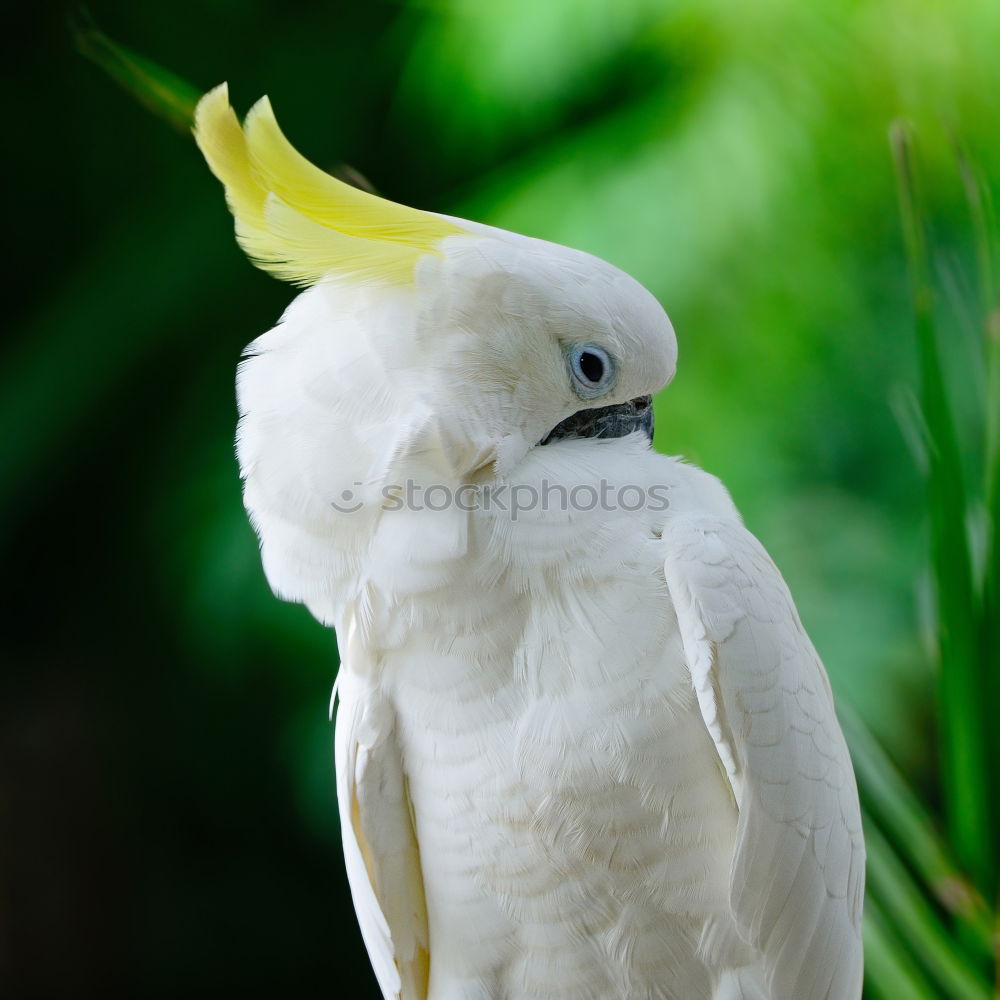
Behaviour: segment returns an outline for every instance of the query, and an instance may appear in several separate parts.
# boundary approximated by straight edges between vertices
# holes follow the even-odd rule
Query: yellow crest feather
[[[293,148],[279,128],[268,99],[264,97],[249,111],[242,128],[229,102],[226,83],[204,94],[195,111],[195,138],[213,173],[224,184],[228,205],[234,217],[237,241],[255,264],[278,277],[300,285],[309,285],[329,275],[349,275],[402,284],[411,282],[418,258],[427,253],[439,253],[441,240],[464,231],[448,221],[428,213],[399,205],[348,185],[317,168]]]

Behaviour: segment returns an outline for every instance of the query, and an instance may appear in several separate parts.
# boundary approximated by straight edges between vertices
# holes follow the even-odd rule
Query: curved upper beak
[[[623,437],[636,431],[643,431],[651,443],[654,435],[654,416],[651,396],[646,395],[612,406],[580,410],[561,422],[540,441],[541,446],[563,439],[584,438],[614,438]]]

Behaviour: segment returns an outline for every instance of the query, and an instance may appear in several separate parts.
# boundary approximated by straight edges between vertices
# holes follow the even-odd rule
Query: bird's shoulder
[[[728,490],[719,478],[682,457],[653,454],[651,463],[669,488],[668,521],[701,517],[716,518],[742,525],[742,518]]]

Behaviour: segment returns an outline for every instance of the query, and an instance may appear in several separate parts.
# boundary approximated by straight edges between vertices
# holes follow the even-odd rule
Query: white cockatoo
[[[344,184],[310,164],[284,139],[265,97],[239,125],[223,85],[203,97],[196,114],[196,140],[226,191],[239,242],[257,266],[305,287],[274,328],[251,343],[238,374],[238,451],[248,513],[260,537],[264,569],[274,590],[336,628],[341,655],[335,740],[337,778],[346,867],[363,936],[384,997],[405,1000],[846,1000],[861,995],[864,852],[855,781],[824,671],[781,577],[715,477],[651,450],[651,397],[674,376],[677,341],[656,299],[628,275],[586,253],[466,221],[403,207]]]

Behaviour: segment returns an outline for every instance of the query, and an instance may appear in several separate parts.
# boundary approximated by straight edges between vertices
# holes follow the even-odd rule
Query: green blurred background
[[[974,233],[954,147],[959,144],[981,173],[983,194],[1000,195],[1000,3],[916,0],[755,0],[739,5],[718,0],[433,0],[411,3],[279,3],[274,0],[177,0],[166,6],[95,0],[89,12],[109,35],[204,90],[224,79],[239,110],[267,92],[291,141],[321,166],[354,165],[391,199],[480,220],[592,251],[634,274],[661,298],[681,342],[678,378],[657,401],[657,447],[687,457],[721,477],[786,576],[839,695],[857,708],[933,814],[939,810],[930,588],[915,411],[916,347],[887,127],[900,115],[915,125],[943,345],[969,477],[981,476],[983,376]],[[18,169],[5,199],[9,285],[0,379],[4,674],[0,691],[0,966],[19,997],[170,996],[196,991],[376,997],[342,872],[327,705],[337,666],[335,640],[303,611],[270,595],[242,505],[233,451],[233,374],[241,348],[275,321],[294,292],[250,267],[236,247],[221,192],[189,138],[151,115],[74,50],[69,8],[24,7],[20,29],[6,32],[8,161]]]

